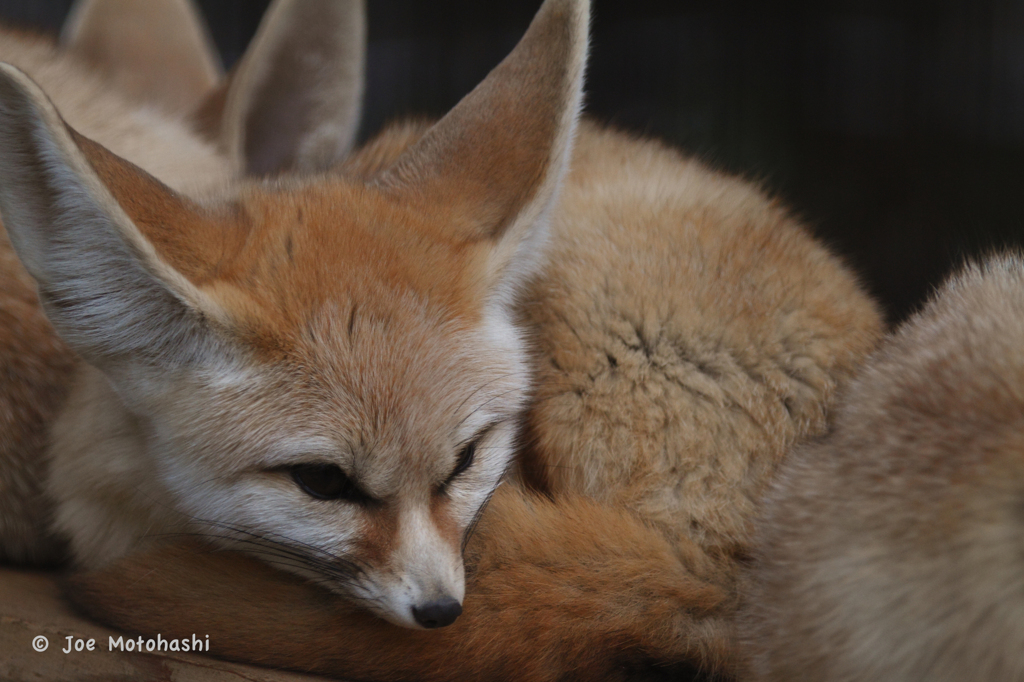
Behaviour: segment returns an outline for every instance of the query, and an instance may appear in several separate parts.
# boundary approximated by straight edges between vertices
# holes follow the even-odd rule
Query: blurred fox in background
[[[753,567],[748,571],[740,630],[752,680],[891,681],[953,681],[1024,680],[1024,444],[1024,259],[1011,253],[968,266],[942,287],[924,309],[895,332],[866,364],[841,401],[832,431],[822,440],[797,449],[783,465],[767,496],[755,535]]]

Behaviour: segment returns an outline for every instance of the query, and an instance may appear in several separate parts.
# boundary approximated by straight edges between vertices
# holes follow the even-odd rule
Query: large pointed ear
[[[122,205],[155,224],[164,219],[177,228],[190,218],[190,209],[181,198],[146,173],[69,129],[44,94],[25,74],[8,64],[0,64],[0,217],[19,258],[36,281],[42,305],[61,337],[89,362],[115,375],[128,361],[135,365],[179,365],[205,350],[214,338],[206,332],[210,320],[225,320],[218,307],[186,277],[166,261],[128,215]]]
[[[364,82],[365,14],[363,0],[275,0],[266,12],[256,34],[225,87],[212,94],[197,116],[205,132],[212,128],[241,173],[264,177],[286,171],[317,172],[331,168],[349,152],[358,131]]]
[[[474,90],[402,155],[380,180],[381,185],[431,201],[443,201],[453,217],[449,224],[457,239],[489,242],[491,246],[484,270],[492,292],[507,302],[525,278],[539,266],[547,233],[547,221],[567,169],[580,109],[587,47],[589,0],[546,0],[518,45]]]
[[[194,110],[223,77],[220,61],[201,16],[190,0],[76,0],[62,29],[59,42],[63,48],[73,52],[113,79],[122,89],[141,101],[155,103],[170,111],[185,112]]]

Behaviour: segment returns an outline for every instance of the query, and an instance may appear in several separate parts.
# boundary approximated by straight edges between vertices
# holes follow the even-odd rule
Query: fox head
[[[227,196],[201,203],[177,194],[137,167],[68,128],[40,88],[13,66],[0,65],[0,215],[22,262],[35,279],[44,310],[63,339],[104,376],[144,435],[144,453],[188,528],[347,595],[393,623],[410,627],[445,626],[459,615],[464,592],[463,543],[512,460],[516,421],[529,387],[523,335],[514,322],[515,294],[541,265],[547,225],[566,168],[580,105],[588,13],[586,0],[547,0],[518,46],[479,86],[384,169],[365,178],[327,173],[240,182]]]

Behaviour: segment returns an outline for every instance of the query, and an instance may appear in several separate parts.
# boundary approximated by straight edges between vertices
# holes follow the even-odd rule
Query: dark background
[[[1024,0],[856,0],[812,3],[595,0],[588,98],[589,114],[621,127],[664,138],[720,167],[757,180],[783,198],[859,271],[896,321],[915,309],[950,269],[969,255],[1024,242]],[[539,4],[539,0],[369,0],[369,55],[364,137],[396,114],[442,114],[485,75],[517,41]],[[267,3],[260,0],[199,0],[227,66],[240,56]],[[0,16],[15,23],[57,30],[71,0],[0,0]]]

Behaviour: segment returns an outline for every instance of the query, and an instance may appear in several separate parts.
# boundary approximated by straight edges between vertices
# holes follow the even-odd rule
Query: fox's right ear
[[[507,306],[521,286],[540,266],[547,237],[547,224],[568,168],[581,106],[583,82],[588,42],[589,0],[545,0],[517,47],[444,117],[408,148],[378,180],[383,187],[404,194],[407,200],[442,208],[445,238],[477,244],[485,254],[480,280],[491,301]]]
[[[365,13],[363,0],[275,0],[267,11],[243,57],[223,87],[212,93],[195,116],[201,131],[217,140],[232,158],[239,172],[254,176],[266,176],[288,171],[308,173],[329,170],[349,152],[358,131],[364,83]]]
[[[144,102],[156,103],[170,111],[191,112],[223,77],[220,60],[201,16],[191,0],[76,0],[61,30],[60,46],[84,59],[112,79],[129,94]]]
[[[227,319],[217,305],[158,253],[155,247],[121,205],[138,214],[155,229],[174,234],[198,213],[171,190],[140,169],[69,129],[40,88],[16,67],[0,63],[0,217],[17,255],[36,281],[42,306],[62,338],[89,362],[116,378],[126,365],[178,366],[213,347],[208,322]]]

